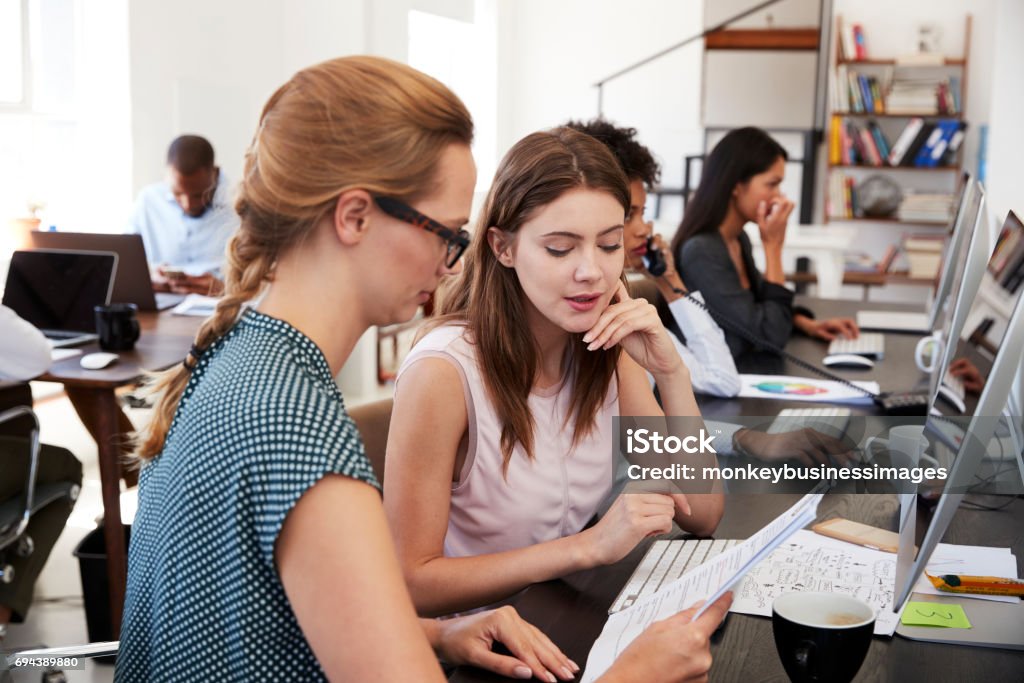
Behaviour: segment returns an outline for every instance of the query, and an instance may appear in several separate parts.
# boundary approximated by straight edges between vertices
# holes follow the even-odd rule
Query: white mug
[[[936,333],[920,339],[915,349],[915,362],[918,368],[923,372],[931,373],[940,360],[944,350],[944,342],[940,334]]]
[[[873,442],[877,441],[885,444],[890,453],[896,452],[909,459],[911,466],[916,466],[922,461],[933,467],[939,467],[939,462],[933,457],[924,453],[928,443],[923,434],[924,426],[914,425],[902,425],[890,428],[888,439],[877,437],[871,437],[866,441],[864,450],[866,454],[870,455]]]

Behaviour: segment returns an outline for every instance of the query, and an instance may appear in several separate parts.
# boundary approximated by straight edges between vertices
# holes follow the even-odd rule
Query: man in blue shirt
[[[234,210],[232,192],[225,176],[215,164],[213,147],[204,137],[184,134],[173,141],[167,151],[168,174],[166,180],[147,186],[140,192],[127,232],[142,235],[150,265],[155,290],[216,295],[223,290],[220,274],[227,241],[239,225],[239,219]]]

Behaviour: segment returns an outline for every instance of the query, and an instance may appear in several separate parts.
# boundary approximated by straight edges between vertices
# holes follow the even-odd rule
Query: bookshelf
[[[972,18],[966,15],[964,56],[928,59],[914,58],[883,58],[868,54],[852,27],[856,27],[862,36],[870,37],[870,24],[844,25],[841,17],[837,18],[835,61],[831,69],[830,104],[826,136],[827,154],[824,223],[869,222],[882,226],[943,227],[949,222],[938,218],[952,201],[952,193],[963,164],[961,144],[968,126],[963,107],[966,100]],[[903,198],[899,208],[883,215],[868,215],[857,200],[857,190],[868,177],[877,174],[895,183]],[[948,190],[935,191],[940,184]]]

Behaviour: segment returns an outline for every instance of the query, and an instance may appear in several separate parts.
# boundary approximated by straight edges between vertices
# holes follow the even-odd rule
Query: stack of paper
[[[185,299],[172,310],[173,314],[178,315],[202,317],[210,317],[215,311],[219,298],[205,296],[197,294],[189,294]]]
[[[901,221],[916,222],[947,223],[951,217],[954,198],[948,194],[922,193],[911,193],[907,192],[904,196],[896,214]]]

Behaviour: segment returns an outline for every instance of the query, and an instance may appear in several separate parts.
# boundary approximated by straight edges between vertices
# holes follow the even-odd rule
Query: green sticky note
[[[972,628],[963,608],[959,605],[934,602],[922,602],[908,602],[901,616],[901,621],[904,625],[913,626],[930,626],[950,628]]]

